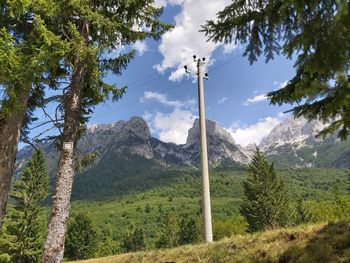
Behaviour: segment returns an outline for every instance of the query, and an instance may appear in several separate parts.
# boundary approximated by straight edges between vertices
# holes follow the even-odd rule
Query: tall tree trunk
[[[62,144],[60,154],[60,158],[56,175],[56,180],[55,193],[53,200],[52,209],[48,226],[47,234],[44,246],[44,250],[42,258],[42,262],[47,263],[58,263],[62,262],[64,253],[64,246],[65,236],[70,207],[70,201],[73,182],[75,171],[75,165],[74,161],[75,157],[75,150],[79,134],[81,114],[82,91],[86,75],[86,65],[78,59],[73,64],[73,73],[70,88],[65,96],[64,103],[65,114],[64,121],[64,128],[62,138]],[[87,33],[88,29],[85,23],[82,30],[85,34],[84,36],[87,44]]]
[[[15,164],[19,141],[22,127],[27,108],[26,107],[30,94],[30,89],[20,94],[17,102],[19,106],[16,110],[12,112],[7,116],[0,120],[0,228],[6,213],[6,208],[7,204],[8,194],[10,190],[12,176],[14,172],[14,164]]]

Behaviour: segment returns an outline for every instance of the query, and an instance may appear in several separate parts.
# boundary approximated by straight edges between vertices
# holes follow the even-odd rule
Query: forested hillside
[[[154,168],[129,176],[132,183],[124,183],[125,178],[108,183],[101,181],[105,177],[89,177],[91,181],[83,187],[78,185],[74,187],[75,198],[81,200],[73,202],[72,210],[76,213],[82,211],[89,214],[97,228],[103,231],[109,231],[114,240],[120,241],[130,229],[141,228],[144,234],[144,247],[139,249],[156,248],[165,215],[170,213],[191,215],[196,221],[196,227],[200,232],[201,210],[200,202],[201,191],[199,171],[194,169],[170,170],[162,170]],[[347,196],[349,189],[349,170],[306,168],[302,169],[290,169],[281,171],[282,178],[285,180],[287,189],[292,198],[292,202],[299,212],[308,214],[304,222],[325,222],[340,219],[350,213],[350,200]],[[242,234],[246,233],[247,224],[239,211],[243,194],[242,182],[247,176],[247,170],[243,168],[226,167],[222,166],[210,169],[211,181],[212,205],[214,224],[214,236],[215,240],[235,234]],[[337,198],[341,198],[342,202],[338,203]],[[120,247],[119,253],[124,250]],[[80,180],[78,175],[76,182]],[[84,200],[83,196],[89,200]]]

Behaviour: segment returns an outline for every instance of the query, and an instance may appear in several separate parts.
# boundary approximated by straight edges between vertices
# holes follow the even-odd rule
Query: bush
[[[126,233],[125,233],[123,239],[122,237],[121,247],[124,252],[132,252],[141,250],[145,248],[145,239],[144,230],[141,228],[135,228],[131,225],[130,227]]]
[[[163,224],[160,229],[159,237],[156,245],[160,248],[166,248],[175,247],[181,245],[193,243],[199,240],[199,228],[197,222],[195,218],[187,214],[179,214],[174,212],[170,212],[165,215]]]
[[[152,209],[149,203],[147,203],[145,207],[145,211],[146,213],[150,213]]]
[[[247,222],[244,217],[240,216],[234,218],[226,220],[215,222],[214,221],[213,228],[214,240],[218,240],[223,238],[226,237],[230,237],[233,235],[242,235],[246,233],[247,225],[248,227]]]

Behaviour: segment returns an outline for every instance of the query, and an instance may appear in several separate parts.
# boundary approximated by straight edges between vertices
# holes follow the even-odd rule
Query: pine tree
[[[70,0],[59,2],[56,15],[47,22],[53,24],[52,30],[56,29],[55,33],[70,44],[70,50],[62,61],[65,67],[69,69],[70,75],[66,78],[70,83],[65,90],[62,101],[62,115],[64,119],[64,125],[60,141],[60,155],[57,172],[55,192],[46,240],[44,247],[43,262],[62,262],[66,226],[69,215],[71,191],[75,172],[75,154],[77,141],[85,129],[85,124],[93,110],[94,106],[108,99],[118,100],[125,93],[125,88],[119,88],[104,81],[104,77],[110,73],[118,75],[125,69],[135,54],[135,50],[109,58],[108,54],[122,46],[131,45],[137,41],[141,41],[148,37],[156,39],[172,27],[159,21],[158,18],[163,11],[154,6],[154,0],[137,0],[106,1],[93,0],[83,1]]]
[[[61,74],[58,68],[66,47],[64,42],[60,37],[56,36],[45,27],[43,21],[52,15],[54,8],[53,2],[49,1],[42,2],[38,5],[37,1],[15,0],[17,1],[2,1],[0,11],[0,96],[0,216],[0,227],[5,215],[8,195],[11,185],[11,179],[14,172],[14,167],[17,151],[17,146],[20,139],[26,142],[27,127],[34,120],[33,113],[37,106],[44,106],[44,89],[49,83],[51,87],[55,87],[56,76]]]
[[[91,217],[86,213],[80,212],[75,215],[71,218],[68,225],[67,233],[67,237],[65,243],[65,255],[69,260],[87,259],[93,257],[97,250],[99,238],[98,236],[98,232],[92,221]]]
[[[266,55],[266,61],[273,59],[275,54],[282,54],[291,59],[296,57],[295,65],[296,73],[286,86],[268,94],[272,104],[299,103],[293,110],[295,116],[304,116],[309,119],[318,119],[331,124],[322,131],[322,135],[338,131],[338,136],[342,139],[346,138],[350,131],[350,77],[349,71],[350,67],[350,4],[348,0],[253,0],[249,1],[233,0],[225,9],[218,13],[217,21],[208,21],[203,29],[212,41],[218,42],[222,41],[226,43],[233,42],[245,44],[245,54],[251,63],[257,60],[260,55]]]
[[[192,244],[198,241],[200,236],[199,226],[198,224],[198,220],[189,214],[180,214],[180,224],[179,243],[180,245],[191,244]]]
[[[39,262],[43,247],[44,230],[43,227],[44,223],[41,214],[43,210],[41,204],[48,193],[48,175],[46,169],[43,152],[37,150],[25,166],[19,178],[14,184],[12,192],[10,196],[15,202],[14,206],[6,217],[4,228],[4,232],[2,236],[2,246],[7,253],[11,256],[11,262],[16,263],[34,263]]]
[[[249,166],[249,170],[248,177],[243,182],[244,195],[243,198],[243,203],[240,210],[242,215],[247,219],[249,231],[258,231],[287,225],[293,222],[294,214],[288,194],[281,178],[275,171],[273,164],[269,164],[258,148],[256,151]]]

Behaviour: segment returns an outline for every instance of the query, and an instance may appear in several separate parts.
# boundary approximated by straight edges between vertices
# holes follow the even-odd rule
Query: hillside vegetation
[[[342,221],[327,224],[305,225],[293,228],[273,230],[259,233],[234,236],[230,238],[226,238],[208,245],[204,244],[198,245],[188,245],[172,249],[122,254],[120,255],[75,262],[78,263],[105,263],[162,262],[174,262],[178,263],[187,262],[204,262],[213,263],[218,262],[222,263],[229,262],[276,262],[280,263],[289,262],[308,262],[323,263],[340,262],[349,262],[350,258],[350,225],[348,221]]]
[[[98,201],[86,200],[73,201],[72,208],[73,215],[80,212],[89,214],[100,235],[100,243],[96,252],[90,257],[98,257],[126,252],[122,248],[121,243],[129,231],[138,228],[143,230],[144,236],[144,249],[151,250],[158,248],[159,233],[164,223],[164,218],[167,213],[186,213],[196,220],[199,229],[202,221],[200,204],[201,191],[199,172],[195,170],[176,170],[168,171],[164,179],[149,170],[144,173],[135,174],[133,181],[139,183],[140,188],[134,188],[132,184],[120,184],[121,191],[115,190],[114,199],[106,199],[108,195]],[[310,223],[329,222],[350,217],[350,201],[347,195],[349,170],[335,169],[326,169],[304,168],[306,169],[286,170],[280,172],[286,183],[288,191],[292,198],[298,214],[305,217],[296,223]],[[239,211],[243,194],[242,181],[248,175],[245,169],[222,167],[217,167],[211,170],[211,187],[214,241],[234,235],[245,235],[247,228],[247,223]],[[93,192],[97,189],[98,197],[103,197],[103,191],[99,186],[95,185],[95,190],[90,192],[90,197],[94,196]],[[104,251],[110,246],[111,242],[115,245],[113,251]],[[107,232],[109,239],[104,241]],[[94,185],[89,183],[92,190]],[[100,180],[105,179],[102,175]]]

